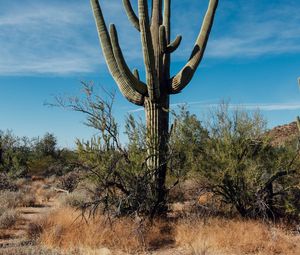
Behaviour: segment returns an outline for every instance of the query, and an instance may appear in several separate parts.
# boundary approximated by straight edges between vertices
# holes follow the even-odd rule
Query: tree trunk
[[[154,214],[158,212],[165,209],[166,192],[167,192],[165,184],[166,179],[167,167],[168,142],[169,132],[169,95],[161,95],[160,103],[153,102],[149,99],[145,99],[146,126],[147,124],[147,141],[148,149],[147,166],[149,170],[154,172],[155,190],[155,195],[156,205],[154,209],[155,210]]]

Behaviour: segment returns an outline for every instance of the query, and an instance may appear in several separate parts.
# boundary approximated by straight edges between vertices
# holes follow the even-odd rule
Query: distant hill
[[[290,142],[296,138],[299,134],[299,133],[296,122],[291,122],[291,123],[274,127],[274,128],[267,132],[267,134],[270,138],[272,142],[273,145],[277,145],[278,146],[283,145],[286,143]]]

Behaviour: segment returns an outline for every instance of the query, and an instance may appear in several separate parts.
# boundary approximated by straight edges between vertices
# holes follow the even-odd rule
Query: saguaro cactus
[[[179,35],[175,40],[171,42],[171,30],[170,26],[171,8],[171,0],[152,0],[152,12],[150,18],[148,7],[148,0],[138,0],[138,15],[136,15],[132,7],[130,0],[122,0],[129,19],[135,28],[140,32],[146,75],[146,82],[141,81],[137,69],[131,72],[125,60],[119,44],[117,32],[115,27],[112,23],[108,32],[99,2],[98,0],[90,0],[104,56],[111,74],[118,86],[122,94],[131,102],[137,105],[144,106],[146,114],[146,123],[149,140],[149,152],[147,164],[150,169],[155,171],[156,191],[156,196],[158,204],[164,202],[166,192],[165,183],[167,167],[166,164],[167,147],[169,128],[169,98],[171,94],[176,94],[182,91],[182,89],[188,85],[202,59],[213,23],[214,18],[218,3],[218,0],[209,0],[209,5],[199,34],[189,59],[182,69],[172,77],[170,75],[170,65],[171,55],[179,46],[182,38]]]

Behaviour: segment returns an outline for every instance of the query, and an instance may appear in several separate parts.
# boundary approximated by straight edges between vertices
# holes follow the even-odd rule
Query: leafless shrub
[[[64,206],[75,208],[83,208],[86,203],[87,203],[89,199],[87,193],[85,192],[76,191],[71,193],[62,195],[60,199],[60,203],[63,207]]]
[[[0,205],[5,207],[8,208],[15,208],[19,206],[22,197],[22,193],[20,192],[7,191],[3,191],[1,192],[0,193]]]
[[[42,224],[40,224],[36,222],[32,222],[28,225],[27,232],[27,238],[30,240],[37,240],[39,238],[43,231],[43,229],[41,225]]]
[[[17,220],[19,215],[15,209],[13,209],[5,207],[0,207],[0,228],[5,229],[12,227],[16,222]]]
[[[17,185],[5,174],[4,173],[0,173],[0,190],[6,190],[13,191],[17,191],[18,189]]]
[[[80,173],[76,171],[73,171],[65,175],[60,178],[60,181],[58,185],[59,188],[67,190],[70,192],[73,192],[77,186],[80,180]]]
[[[8,208],[25,207],[30,207],[35,206],[36,202],[36,198],[35,195],[29,192],[21,191],[16,192],[8,191],[2,191],[4,192],[0,192],[0,204],[3,205]]]
[[[23,194],[21,199],[20,202],[20,206],[25,207],[32,207],[36,206],[37,203],[36,198],[34,194],[26,193],[24,194]]]
[[[43,201],[49,202],[51,198],[55,197],[57,194],[57,192],[55,190],[51,189],[47,190],[43,190],[40,195],[43,197]]]

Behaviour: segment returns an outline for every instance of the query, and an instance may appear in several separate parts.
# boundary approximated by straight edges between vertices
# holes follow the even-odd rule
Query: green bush
[[[179,113],[173,112],[174,119],[174,123],[172,126],[172,130],[170,138],[169,147],[170,148],[169,177],[183,177],[188,176],[189,173],[192,173],[198,170],[199,164],[198,160],[201,156],[201,154],[204,149],[203,147],[208,136],[207,130],[203,127],[202,123],[198,120],[196,115],[192,114],[188,111],[187,106],[179,107]]]
[[[266,217],[273,218],[286,213],[286,204],[291,203],[290,199],[289,192],[299,184],[299,163],[298,156],[299,152],[292,148],[284,147],[279,148],[272,146],[265,134],[266,128],[266,124],[259,113],[252,114],[239,110],[230,111],[226,105],[222,105],[214,114],[208,124],[209,135],[204,147],[201,159],[201,166],[198,173],[205,188],[220,198],[223,203],[231,205],[241,216],[254,217]]]
[[[57,148],[57,142],[55,136],[52,134],[47,133],[41,138],[36,138],[30,139],[26,137],[17,137],[10,131],[5,131],[7,132],[0,131],[0,172],[4,173],[15,178],[25,177],[29,175],[38,175],[49,176],[54,174],[61,175],[73,170],[72,164],[76,161],[76,155],[73,151],[66,149],[61,150]],[[1,188],[1,182],[0,184],[0,190]]]

